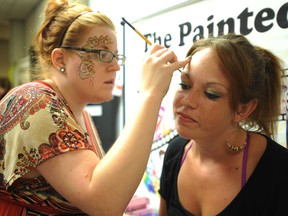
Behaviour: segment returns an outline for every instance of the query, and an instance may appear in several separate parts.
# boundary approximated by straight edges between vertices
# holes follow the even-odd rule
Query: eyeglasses
[[[112,62],[113,58],[115,57],[117,61],[119,66],[121,66],[125,64],[126,57],[123,55],[119,54],[115,54],[108,50],[102,50],[92,49],[76,47],[64,46],[59,47],[62,48],[67,49],[80,51],[94,53],[98,54],[99,60],[103,62],[108,63]]]

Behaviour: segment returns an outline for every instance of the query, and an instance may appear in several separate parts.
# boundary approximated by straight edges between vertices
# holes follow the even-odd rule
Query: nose
[[[188,106],[192,108],[194,108],[198,107],[199,93],[196,92],[198,91],[194,91],[192,90],[186,93],[185,94],[182,99],[181,102],[183,105]]]
[[[119,67],[118,61],[116,57],[114,57],[110,64],[111,64],[111,66],[114,70],[119,71],[120,69],[120,65]]]

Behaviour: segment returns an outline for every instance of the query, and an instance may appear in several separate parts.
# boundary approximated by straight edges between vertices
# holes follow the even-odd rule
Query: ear
[[[59,70],[62,68],[65,68],[65,58],[64,58],[65,56],[63,51],[64,50],[60,48],[56,48],[52,51],[51,55],[51,59],[53,66]]]
[[[249,116],[256,108],[258,103],[257,99],[254,99],[245,104],[241,104],[238,106],[238,110],[235,114],[235,118],[234,121],[236,122],[240,122],[248,117],[249,117]]]

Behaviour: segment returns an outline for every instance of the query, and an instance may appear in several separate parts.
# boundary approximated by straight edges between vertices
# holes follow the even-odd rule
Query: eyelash
[[[204,91],[204,93],[208,99],[212,100],[216,100],[220,98],[220,96],[215,94],[210,93],[206,91],[205,93]],[[183,90],[187,90],[191,88],[191,85],[190,85],[183,83],[179,83],[181,89]]]
[[[184,90],[190,89],[192,87],[190,85],[183,83],[179,83],[181,89]]]
[[[216,100],[220,98],[220,97],[221,96],[217,95],[207,92],[205,92],[205,94],[207,97],[208,98],[211,100]]]

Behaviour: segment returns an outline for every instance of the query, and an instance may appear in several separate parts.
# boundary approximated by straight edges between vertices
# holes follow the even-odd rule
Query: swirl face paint
[[[82,60],[82,61],[78,69],[78,72],[79,76],[82,80],[90,78],[91,81],[91,83],[94,78],[95,70],[95,64],[93,61],[95,56],[99,61],[99,57],[98,54],[88,54],[84,52],[78,52],[80,57]],[[99,47],[107,47],[107,46],[112,44],[113,43],[111,37],[107,35],[103,36],[104,35],[99,35],[101,36],[97,36],[89,37],[87,42],[85,46],[84,45],[85,48],[94,49],[99,49]]]

